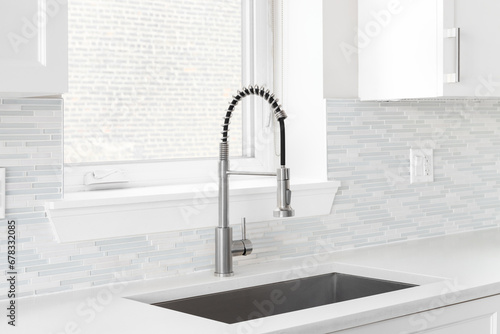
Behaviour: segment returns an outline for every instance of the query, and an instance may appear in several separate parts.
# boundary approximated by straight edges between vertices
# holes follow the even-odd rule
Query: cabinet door
[[[494,96],[500,96],[500,45],[498,41],[500,37],[500,22],[498,18],[500,14],[500,0],[445,0],[445,17],[444,28],[460,28],[460,83],[444,84],[444,96],[467,96],[471,97]],[[445,38],[444,62],[446,74],[455,63],[457,55],[454,38]]]
[[[500,97],[500,45],[498,41],[500,30],[500,0],[418,0],[358,0],[359,8],[358,20],[359,42],[359,95],[362,100],[380,100],[410,98],[451,97]],[[456,28],[461,28],[458,35]]]
[[[370,100],[433,97],[441,95],[442,91],[442,75],[438,75],[442,57],[440,49],[439,39],[442,35],[443,17],[443,6],[442,1],[430,0],[402,0],[398,1],[386,0],[358,0],[359,97],[363,100]]]
[[[38,96],[65,93],[68,87],[67,81],[67,0],[10,0],[0,2],[0,94],[4,96]]]
[[[408,316],[393,319],[334,333],[339,334],[372,334],[376,333],[393,334],[472,334],[500,334],[500,330],[497,324],[498,313],[500,310],[500,296],[494,296],[473,301],[427,311]],[[438,297],[436,301],[430,304],[437,305],[441,302]]]

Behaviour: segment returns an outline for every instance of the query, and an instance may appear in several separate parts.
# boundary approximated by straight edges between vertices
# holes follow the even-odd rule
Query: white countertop
[[[327,254],[257,265],[235,267],[235,276],[230,278],[215,278],[211,272],[197,273],[185,276],[137,282],[127,282],[80,291],[17,300],[17,327],[8,326],[6,315],[7,301],[0,302],[1,316],[0,333],[52,334],[101,333],[111,334],[154,333],[318,333],[331,332],[422,311],[440,306],[457,303],[500,293],[500,229],[486,230]],[[142,302],[156,302],[210,293],[320,274],[337,272],[417,284],[418,287],[298,311],[230,325],[193,316],[150,305]]]

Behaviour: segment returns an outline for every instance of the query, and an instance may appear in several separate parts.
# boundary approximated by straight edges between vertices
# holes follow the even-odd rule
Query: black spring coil
[[[245,97],[251,95],[257,95],[261,97],[270,104],[276,119],[279,123],[280,127],[280,155],[281,165],[285,167],[285,131],[284,120],[287,116],[281,105],[278,104],[278,100],[269,90],[262,87],[250,85],[237,92],[236,96],[233,96],[233,100],[230,102],[224,118],[222,137],[220,159],[224,160],[228,159],[228,150],[227,143],[230,120],[233,112],[238,103]]]
[[[251,95],[257,95],[262,97],[266,101],[270,104],[275,116],[278,121],[281,119],[285,119],[287,116],[283,109],[281,105],[278,104],[278,100],[269,90],[256,85],[252,86],[245,87],[234,96],[227,109],[226,114],[224,118],[223,128],[222,135],[222,142],[227,142],[229,129],[230,120],[233,112],[238,103],[245,97]]]

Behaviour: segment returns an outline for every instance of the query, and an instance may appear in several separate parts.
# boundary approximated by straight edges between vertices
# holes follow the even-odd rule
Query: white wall
[[[284,61],[284,104],[289,115],[286,123],[288,131],[287,140],[288,164],[291,169],[292,177],[321,179],[326,180],[326,168],[327,164],[325,152],[326,148],[326,117],[323,96],[323,51],[322,0],[303,1],[299,0],[284,1],[284,39],[283,43]]]

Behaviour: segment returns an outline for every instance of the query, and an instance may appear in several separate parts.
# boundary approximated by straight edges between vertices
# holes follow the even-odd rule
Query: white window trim
[[[122,170],[129,182],[108,186],[112,189],[117,187],[126,188],[160,186],[164,185],[195,184],[212,180],[217,168],[217,157],[206,159],[184,159],[165,161],[124,162],[77,164],[66,164],[64,170],[64,194],[91,190],[95,190],[84,185],[84,179],[86,174],[99,170]],[[247,37],[242,46],[242,53],[248,64],[243,64],[243,71],[242,75],[244,86],[265,83],[266,87],[272,90],[273,76],[273,34],[271,20],[271,1],[249,0],[242,0],[242,32]],[[253,171],[271,171],[275,164],[274,151],[272,145],[258,145],[259,139],[269,137],[271,129],[261,126],[267,122],[268,106],[253,98],[246,98],[235,112],[243,112],[243,136],[254,139],[252,143],[246,143],[243,148],[245,156],[252,156],[233,159],[243,169]],[[225,110],[220,110],[221,125]],[[243,87],[234,87],[234,95],[238,89]],[[214,137],[220,135],[214,132]]]

